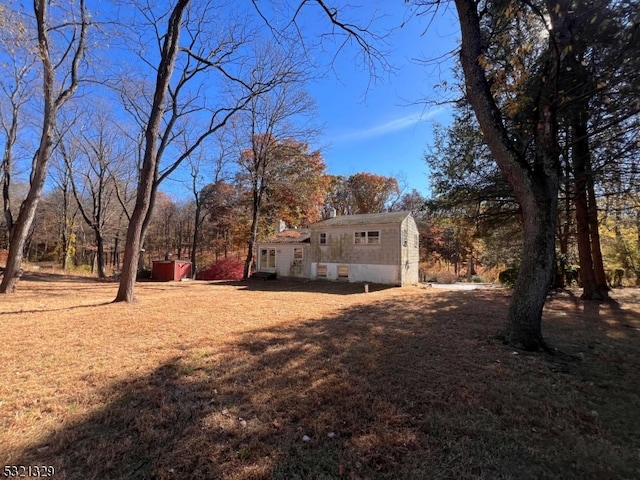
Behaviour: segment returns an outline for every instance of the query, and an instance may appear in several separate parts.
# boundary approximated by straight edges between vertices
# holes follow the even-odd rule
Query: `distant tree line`
[[[417,206],[415,193],[402,192],[395,180],[362,172],[346,178],[326,176],[321,153],[310,149],[319,130],[313,124],[314,106],[304,88],[325,44],[305,37],[301,12],[315,8],[339,45],[357,44],[363,63],[375,74],[376,67],[386,66],[384,53],[376,48],[382,38],[346,4],[335,6],[325,1],[276,1],[278,8],[268,9],[253,1],[228,4],[223,9],[210,0],[178,0],[162,6],[133,0],[117,3],[104,19],[93,15],[84,0],[61,2],[34,0],[32,10],[21,4],[0,5],[0,124],[4,241],[9,247],[0,293],[15,291],[23,255],[53,256],[63,265],[93,256],[97,273],[103,275],[109,262],[120,265],[120,285],[115,301],[132,301],[141,258],[154,249],[186,249],[195,261],[213,224],[217,256],[245,248],[245,275],[250,270],[254,243],[279,217],[298,227],[316,219],[326,207],[347,214]],[[439,131],[427,159],[433,173],[431,210],[442,217],[422,219],[426,260],[439,258],[472,274],[476,261],[517,266],[512,301],[501,338],[508,344],[530,350],[548,349],[540,325],[548,289],[568,265],[578,265],[584,299],[605,299],[608,295],[607,278],[638,277],[640,242],[640,208],[638,204],[638,138],[640,123],[640,21],[636,0],[519,0],[405,0],[410,17],[425,19],[449,5],[456,6],[461,41],[456,53],[460,68],[460,85],[443,89],[456,95],[458,110],[453,124]],[[171,211],[172,199],[159,195],[160,186],[186,170],[191,173],[184,182],[194,201]],[[183,206],[192,218],[181,219]]]
[[[160,5],[135,0],[106,4],[100,13],[84,0],[56,2],[35,0],[32,5],[0,4],[0,94],[0,135],[3,151],[1,171],[4,226],[2,233],[8,252],[0,286],[0,293],[13,293],[20,278],[22,258],[55,258],[63,268],[90,260],[98,276],[105,276],[110,266],[120,271],[120,284],[115,301],[134,301],[134,284],[144,258],[151,250],[170,247],[195,255],[208,214],[204,194],[223,191],[222,181],[234,188],[234,204],[250,205],[235,222],[241,226],[228,227],[218,218],[217,244],[225,251],[237,247],[239,233],[250,217],[249,237],[243,238],[250,253],[262,223],[280,210],[293,221],[313,218],[316,201],[324,194],[315,181],[301,182],[295,199],[283,179],[324,174],[320,153],[306,151],[317,130],[312,124],[313,104],[305,90],[305,82],[315,74],[311,67],[330,67],[318,57],[317,40],[302,36],[300,9],[317,9],[334,35],[344,34],[365,44],[377,35],[350,29],[320,0],[311,3],[283,0],[272,13],[255,2],[239,2],[222,7],[209,0],[179,0]],[[156,209],[162,182],[184,178],[185,169],[192,173],[186,189],[194,194],[194,206],[181,205],[175,213],[163,207],[164,223],[158,227]],[[384,59],[373,45],[361,53],[369,66]],[[272,17],[274,12],[285,12],[287,28],[275,28],[283,19]],[[189,222],[176,212],[193,208]]]
[[[110,178],[102,190],[103,198],[93,198],[91,185],[76,186],[79,191],[75,197],[70,186],[72,180],[67,178],[43,194],[25,249],[25,259],[31,262],[48,262],[70,272],[78,268],[92,272],[101,277],[109,276],[120,269],[124,247],[123,240],[127,224],[127,210],[117,200],[116,179]],[[245,174],[239,171],[231,178],[207,184],[197,191],[197,200],[187,195],[179,197],[159,191],[145,239],[144,266],[148,269],[151,261],[162,259],[169,253],[175,258],[195,259],[198,266],[203,267],[220,258],[246,256],[251,229],[252,207],[252,193]],[[271,178],[260,212],[257,233],[259,239],[274,234],[279,220],[291,228],[304,228],[328,214],[329,209],[336,208],[341,214],[360,213],[373,213],[414,208],[419,217],[426,198],[417,192],[400,194],[395,178],[362,172],[348,177],[329,175],[319,152],[305,152],[306,145],[298,145],[304,155],[312,157],[303,162],[304,168],[301,172],[284,168]],[[365,206],[356,192],[364,186],[377,185],[381,188],[390,183],[396,185],[396,189],[383,195],[377,194],[375,202]],[[355,191],[342,190],[340,196],[351,199],[333,204],[337,182]],[[91,215],[89,223],[83,216],[82,210],[93,212],[94,206],[101,206],[100,215]],[[1,248],[7,248],[6,222],[0,224],[3,234]],[[117,187],[125,191],[123,178]],[[366,179],[366,184],[360,183],[359,179]]]

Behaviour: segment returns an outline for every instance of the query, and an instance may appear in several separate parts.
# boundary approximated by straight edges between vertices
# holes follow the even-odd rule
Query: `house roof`
[[[297,230],[295,229],[288,229],[276,234],[269,237],[259,242],[260,244],[269,243],[287,244],[292,243],[310,243],[310,233],[308,229]]]
[[[333,217],[313,224],[311,227],[315,229],[320,228],[346,226],[369,225],[394,224],[401,223],[406,217],[411,215],[411,213],[407,211],[402,211],[400,212],[390,212],[370,214],[345,215]]]

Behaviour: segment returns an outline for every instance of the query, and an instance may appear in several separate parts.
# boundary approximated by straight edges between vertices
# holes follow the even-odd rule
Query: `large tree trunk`
[[[46,177],[49,159],[52,151],[54,129],[58,109],[77,91],[78,81],[77,71],[80,61],[83,56],[87,25],[86,21],[84,0],[80,0],[80,9],[82,18],[79,35],[72,37],[78,41],[74,51],[72,43],[68,45],[68,52],[72,60],[71,72],[67,72],[71,82],[56,96],[54,95],[55,77],[55,68],[50,58],[49,51],[49,34],[50,26],[47,21],[47,8],[48,2],[44,0],[34,0],[34,7],[38,36],[38,51],[42,65],[43,97],[43,111],[42,130],[38,147],[33,160],[29,191],[21,206],[10,237],[10,246],[4,276],[0,285],[0,293],[10,293],[14,291],[20,276],[20,269],[22,258]]]
[[[102,233],[99,228],[94,230],[97,249],[97,269],[99,278],[106,278],[105,264],[104,245],[104,238]]]
[[[252,221],[249,240],[248,243],[248,250],[243,273],[243,277],[245,280],[250,277],[253,263],[255,246],[257,241],[257,236],[261,195],[258,192],[254,191],[254,195],[252,211]]]
[[[481,59],[484,52],[479,16],[475,0],[456,0],[462,36],[461,52],[460,56],[465,78],[467,96],[473,108],[487,143],[498,165],[510,184],[519,203],[522,207],[525,239],[521,265],[511,301],[506,324],[501,336],[509,344],[529,350],[537,350],[546,348],[541,329],[542,311],[552,276],[555,245],[555,234],[559,172],[554,94],[555,62],[548,62],[545,74],[540,76],[539,93],[536,111],[537,118],[536,145],[538,150],[533,166],[515,149],[491,90]]]
[[[589,158],[589,176],[590,180],[587,186],[588,192],[588,201],[589,217],[591,236],[591,254],[593,262],[596,286],[601,297],[605,299],[608,298],[608,294],[609,288],[607,284],[603,260],[599,231],[599,224],[597,202],[594,185],[595,181],[591,168],[590,155]]]
[[[157,139],[164,111],[164,107],[169,84],[173,71],[178,51],[179,36],[183,14],[190,0],[178,0],[171,14],[163,45],[162,53],[157,75],[155,92],[152,106],[145,134],[145,151],[138,184],[136,201],[127,231],[124,258],[118,292],[114,301],[132,302],[135,300],[134,289],[142,244],[143,225],[153,199],[155,178],[157,169],[157,158],[158,150]]]
[[[197,261],[197,249],[199,242],[200,237],[200,233],[204,219],[201,219],[202,203],[197,192],[196,191],[195,200],[195,216],[194,229],[192,238],[192,242],[191,246],[190,257],[192,272],[192,278],[196,279]]]
[[[52,134],[43,132],[40,149],[34,162],[36,166],[32,174],[32,182],[27,196],[22,204],[10,238],[10,246],[3,278],[0,284],[0,293],[13,293],[22,273],[20,268],[26,243],[35,214],[46,176],[47,164],[51,149],[51,145]]]
[[[590,229],[586,185],[586,174],[576,163],[576,158],[574,154],[574,170],[575,180],[574,201],[576,224],[576,237],[580,269],[580,277],[583,290],[583,298],[592,298],[596,291],[596,285],[591,252]]]
[[[46,19],[46,5],[44,1],[33,3],[38,27],[38,48],[43,68],[43,125],[38,148],[33,161],[33,168],[30,180],[30,188],[26,198],[22,204],[10,237],[10,246],[4,276],[0,285],[0,293],[10,293],[14,292],[21,273],[20,267],[26,242],[33,220],[46,177],[47,169],[53,143],[53,134],[57,107],[53,93],[55,81],[54,74],[54,68],[50,60],[48,46],[48,33]]]
[[[523,254],[518,277],[515,284],[506,324],[501,336],[507,343],[528,350],[538,350],[546,347],[542,334],[541,324],[542,312],[553,274],[555,250],[555,228],[556,220],[557,192],[553,179],[536,186],[529,200],[521,203],[523,208],[524,234]]]
[[[7,231],[8,236],[11,236],[14,223],[10,194],[12,167],[13,166],[12,151],[17,139],[19,109],[15,102],[12,109],[12,114],[11,125],[7,134],[4,155],[2,165],[3,183],[2,188],[3,208]]]
[[[595,193],[592,188],[594,180],[591,168],[591,163],[587,124],[588,106],[581,103],[576,105],[571,113],[571,121],[573,137],[572,155],[575,185],[574,198],[576,221],[577,242],[580,266],[580,274],[583,291],[582,298],[600,300],[607,297],[607,288],[600,246],[597,216],[597,208],[595,204]]]

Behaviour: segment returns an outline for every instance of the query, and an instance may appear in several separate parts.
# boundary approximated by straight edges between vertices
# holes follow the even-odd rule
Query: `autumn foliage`
[[[204,270],[196,274],[196,279],[201,280],[241,280],[243,277],[243,273],[244,263],[235,259],[229,258],[225,258],[217,261]]]

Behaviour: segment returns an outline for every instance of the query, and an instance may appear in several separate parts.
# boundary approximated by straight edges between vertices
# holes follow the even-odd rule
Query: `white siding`
[[[258,261],[257,265],[258,271],[275,272],[278,277],[294,277],[309,278],[310,274],[310,261],[308,244],[298,243],[296,244],[260,244],[258,248]],[[275,249],[275,269],[271,268],[265,268],[261,267],[262,249]],[[294,258],[294,253],[296,248],[301,248],[303,257],[301,261]]]
[[[418,231],[414,218],[406,212],[404,218],[396,215],[391,223],[387,217],[366,216],[366,223],[361,221],[357,224],[328,224],[321,222],[310,227],[311,233],[310,243],[261,243],[258,248],[276,248],[276,268],[266,271],[274,271],[280,277],[293,277],[334,280],[354,282],[368,282],[403,286],[417,284],[419,280],[419,264]],[[303,248],[303,261],[294,259],[294,248]],[[339,278],[338,274],[339,266],[344,271],[348,270],[348,278]],[[322,265],[327,276],[318,276],[318,265]],[[381,218],[388,220],[378,224],[374,221]],[[321,233],[326,243],[320,244]],[[355,232],[365,232],[357,235]],[[260,268],[260,258],[257,267]]]
[[[398,284],[398,279],[400,275],[399,267],[394,265],[379,265],[357,264],[334,263],[314,262],[311,265],[311,270],[312,278],[317,279],[338,280],[338,267],[346,265],[349,267],[349,273],[348,282],[367,282],[385,284]],[[317,265],[325,265],[327,273],[326,277],[321,277],[317,276]]]
[[[401,235],[401,243],[400,247],[401,255],[401,260],[400,265],[401,269],[401,273],[400,277],[402,286],[419,284],[419,244],[417,239],[419,239],[419,234],[417,226],[413,217],[409,216],[402,222],[401,229],[406,232],[406,237]],[[403,240],[406,238],[406,246]]]

